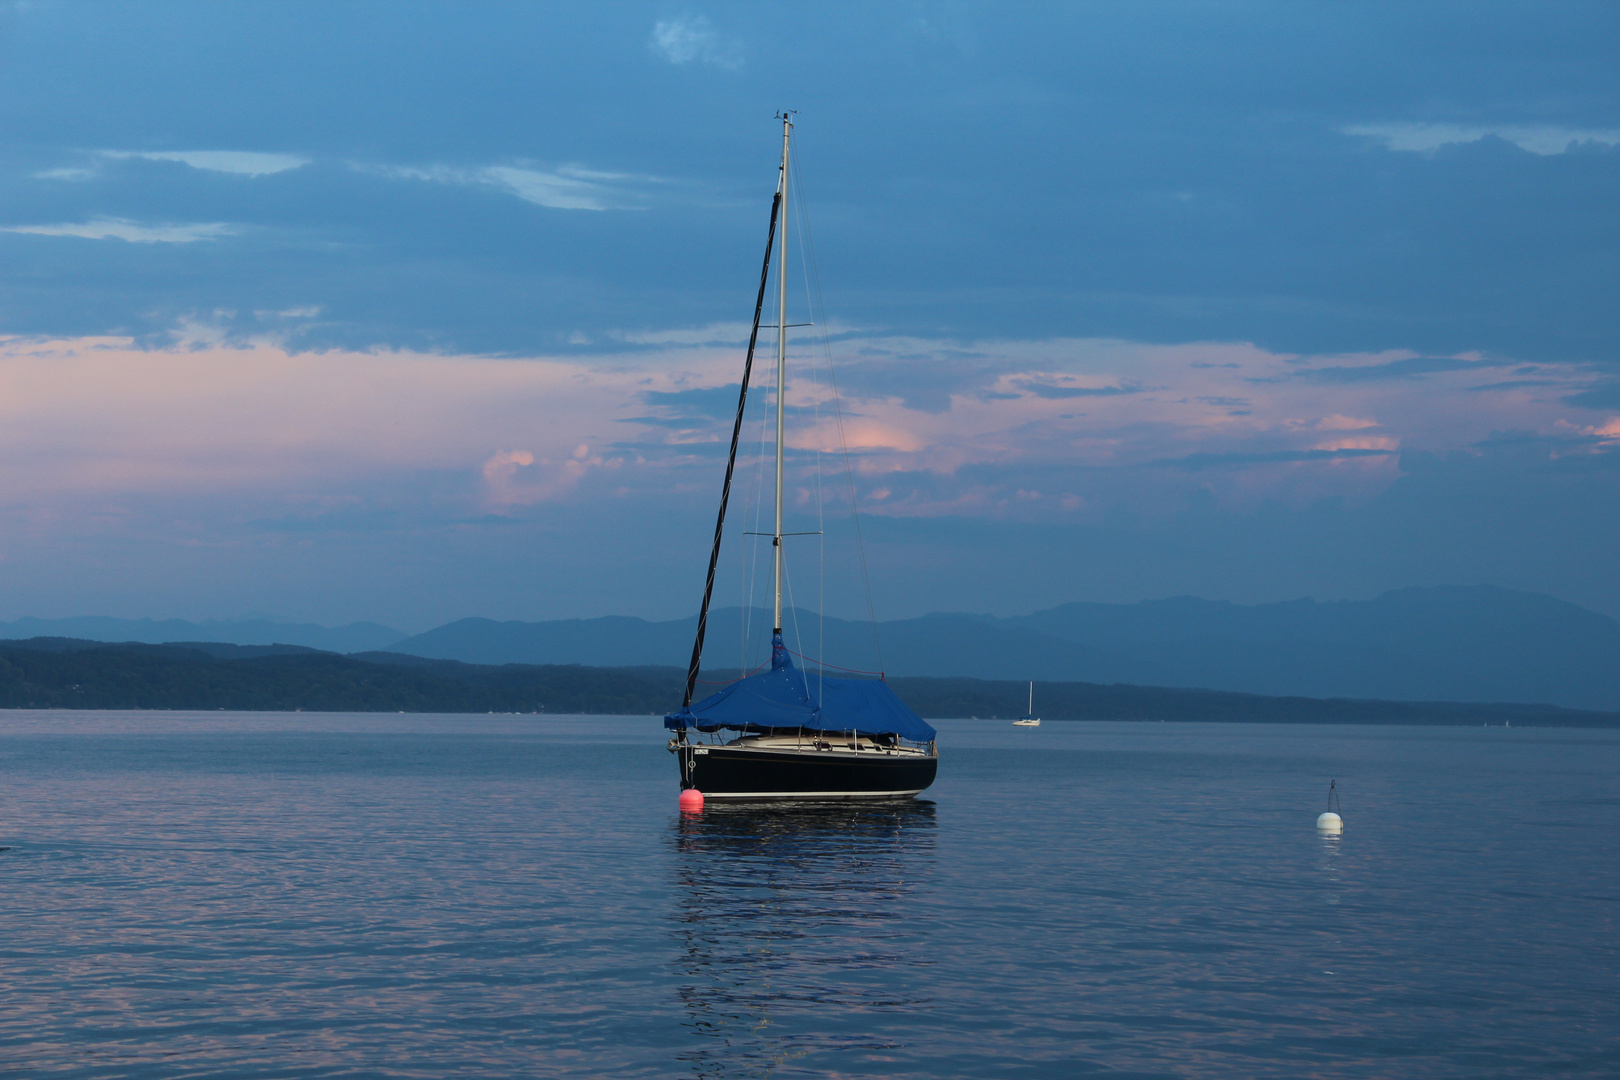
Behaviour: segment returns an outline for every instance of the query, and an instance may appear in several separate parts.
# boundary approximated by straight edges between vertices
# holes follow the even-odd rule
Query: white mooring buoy
[[[1317,817],[1316,826],[1320,832],[1334,834],[1341,833],[1343,829],[1343,820],[1341,814],[1342,806],[1336,794],[1336,779],[1330,782],[1328,810]]]

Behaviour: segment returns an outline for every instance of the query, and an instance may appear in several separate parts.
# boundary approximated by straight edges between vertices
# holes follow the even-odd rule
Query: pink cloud
[[[499,451],[483,463],[482,471],[487,493],[487,505],[498,510],[534,505],[553,500],[573,490],[592,469],[617,469],[623,464],[622,458],[608,459],[591,454],[588,444],[580,443],[568,457],[557,463],[545,458],[537,460],[529,451]]]
[[[663,496],[713,497],[727,422],[715,411],[662,426],[647,418],[647,395],[702,391],[718,402],[738,374],[738,349],[713,329],[653,335],[614,355],[507,359],[406,353],[290,353],[273,344],[227,349],[196,330],[170,350],[143,350],[114,338],[0,341],[0,499],[14,507],[76,499],[249,493],[321,507],[323,499],[414,499],[510,514],[562,501]],[[1477,357],[1413,365],[1405,353],[1304,358],[1237,344],[1154,346],[1115,341],[959,342],[851,337],[838,346],[846,386],[841,412],[863,506],[878,514],[1073,516],[1132,499],[1149,512],[1200,491],[1234,504],[1370,496],[1399,477],[1398,451],[1450,453],[1507,431],[1615,439],[1620,420],[1594,426],[1589,414],[1562,401],[1593,378],[1579,367],[1544,364],[1515,384],[1499,364]],[[807,462],[838,448],[836,413],[806,349],[795,357],[794,403],[810,415],[794,419],[794,485],[811,490]],[[889,388],[929,385],[947,367],[928,358],[973,355],[944,385],[946,407],[919,408]],[[746,446],[757,451],[769,388],[756,388]],[[1421,377],[1315,377],[1322,370],[1411,373]]]
[[[270,344],[247,348],[191,347],[149,351],[117,339],[40,342],[11,339],[0,344],[0,498],[105,493],[207,493],[211,491],[303,491],[363,484],[367,478],[430,471],[485,475],[490,456],[515,446],[546,460],[571,461],[579,444],[611,435],[615,412],[634,395],[632,375],[561,360],[519,360],[395,353],[288,353]],[[520,502],[529,497],[516,489],[510,497]]]

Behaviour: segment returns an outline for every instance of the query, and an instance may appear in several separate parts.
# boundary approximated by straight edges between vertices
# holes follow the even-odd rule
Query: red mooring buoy
[[[694,788],[681,790],[679,798],[679,806],[682,811],[702,811],[704,803],[704,797],[701,791]]]

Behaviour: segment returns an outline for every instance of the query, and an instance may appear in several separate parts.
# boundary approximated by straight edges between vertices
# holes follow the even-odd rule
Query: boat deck
[[[863,734],[853,735],[822,732],[799,734],[748,734],[726,741],[706,745],[734,750],[776,753],[823,753],[839,756],[925,758],[930,756],[929,748],[882,741]],[[671,738],[670,749],[675,749],[678,741]],[[701,747],[706,744],[694,743]]]

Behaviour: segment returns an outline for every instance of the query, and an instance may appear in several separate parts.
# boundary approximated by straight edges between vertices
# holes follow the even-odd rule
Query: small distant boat
[[[1040,725],[1041,720],[1033,714],[1033,685],[1032,680],[1029,684],[1029,694],[1028,709],[1023,716],[1013,721],[1014,726],[1034,727]]]

